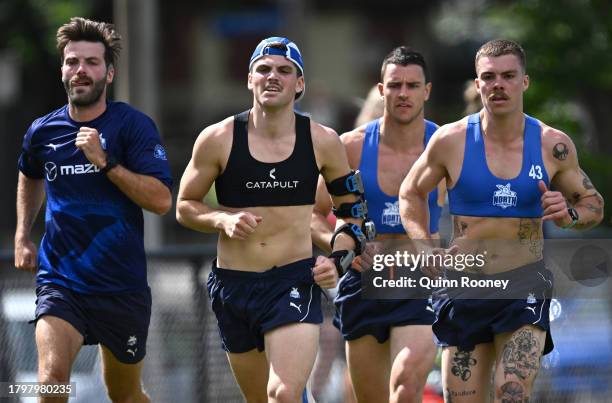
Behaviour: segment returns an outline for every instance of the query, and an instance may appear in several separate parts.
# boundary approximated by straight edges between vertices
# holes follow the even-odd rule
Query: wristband
[[[572,220],[572,222],[560,228],[565,229],[569,229],[573,227],[577,224],[579,220],[579,216],[577,211],[573,208],[571,208],[571,207],[567,209],[569,215]]]
[[[106,165],[102,168],[100,169],[100,173],[105,174],[107,174],[110,170],[114,168],[118,165],[118,161],[112,155],[108,155],[106,159]]]

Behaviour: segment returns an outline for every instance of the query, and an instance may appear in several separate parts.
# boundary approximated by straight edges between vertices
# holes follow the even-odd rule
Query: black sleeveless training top
[[[310,129],[310,118],[296,113],[295,128],[296,136],[294,148],[290,156],[283,161],[270,163],[262,162],[257,160],[251,156],[248,145],[248,126],[249,110],[234,116],[233,142],[226,168],[222,174],[215,180],[215,187],[218,201],[221,205],[229,207],[288,206],[309,205],[314,204],[319,171],[314,152]]]

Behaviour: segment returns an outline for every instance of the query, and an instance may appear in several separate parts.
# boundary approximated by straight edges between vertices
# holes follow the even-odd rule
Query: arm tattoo
[[[540,222],[536,219],[525,219],[521,218],[519,222],[519,228],[518,235],[519,241],[521,245],[529,245],[529,251],[538,258],[542,258],[542,241],[540,237]]]
[[[517,382],[507,382],[500,387],[502,393],[501,400],[502,403],[529,403],[529,397],[525,395],[523,386]]]
[[[511,337],[511,338],[505,345],[502,354],[502,363],[504,371],[504,376],[513,375],[523,380],[535,376],[539,368],[539,363],[541,352],[540,344],[531,329],[522,329]]]
[[[451,369],[451,373],[455,376],[460,377],[464,382],[468,381],[471,376],[471,371],[469,368],[477,364],[477,360],[472,357],[472,353],[469,351],[458,350],[455,353]]]
[[[577,201],[589,198],[595,197],[597,205],[601,207],[603,207],[604,202],[603,198],[599,193],[595,192],[595,193],[583,196],[578,195],[578,200],[577,198],[576,203]],[[577,193],[574,194],[577,195]]]
[[[593,189],[594,189],[594,187],[591,181],[584,171],[581,169],[580,171],[583,177],[583,187],[588,190]]]
[[[601,207],[597,207],[589,203],[586,203],[585,207],[590,211],[594,213],[599,215],[602,214],[603,210]]]
[[[557,143],[553,148],[552,153],[554,157],[555,158],[561,161],[566,160],[567,156],[568,156],[569,150],[566,144],[564,143]]]

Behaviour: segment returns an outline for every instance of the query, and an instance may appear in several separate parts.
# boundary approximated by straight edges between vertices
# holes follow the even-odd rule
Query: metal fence
[[[153,296],[153,307],[143,377],[145,387],[154,402],[237,402],[242,400],[221,346],[214,315],[211,310],[205,288],[206,280],[215,251],[214,244],[188,248],[170,248],[148,253],[149,281]],[[590,295],[585,299],[575,298],[558,300],[552,327],[557,348],[543,362],[532,397],[534,402],[610,402],[612,382],[612,328],[609,302],[611,297],[603,295],[600,299]],[[2,306],[0,313],[0,381],[35,381],[37,368],[34,326],[27,322],[33,318],[35,296],[33,274],[14,270],[12,252],[0,253],[0,299]],[[343,402],[344,359],[339,336],[328,324],[334,308],[324,299],[327,330],[322,332],[321,350],[333,355],[326,360],[331,370],[318,376],[319,402]],[[70,401],[92,403],[107,402],[101,375],[97,347],[85,346],[81,351],[73,367],[72,380],[76,382],[77,396]],[[433,389],[439,391],[439,373],[435,369],[430,378]],[[35,402],[34,398],[22,400]]]

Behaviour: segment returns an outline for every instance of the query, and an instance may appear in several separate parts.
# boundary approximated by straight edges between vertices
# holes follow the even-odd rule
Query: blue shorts
[[[207,286],[212,307],[217,319],[223,348],[230,353],[243,353],[256,348],[260,351],[264,351],[264,334],[272,329],[291,323],[307,323],[320,324],[323,320],[321,305],[321,289],[314,281],[312,273],[314,258],[309,258],[278,267],[274,267],[264,272],[241,271],[218,268],[214,260]]]
[[[344,340],[354,340],[366,335],[373,335],[380,344],[388,340],[391,328],[409,325],[431,325],[434,320],[433,310],[427,299],[368,299],[363,297],[362,278],[361,273],[350,268],[340,281],[338,288],[338,294],[334,301],[336,308],[333,324],[341,331]]]
[[[456,292],[444,288],[434,291],[432,301],[436,315],[436,319],[432,327],[436,343],[441,347],[455,346],[461,350],[470,351],[478,344],[493,342],[495,335],[514,331],[525,325],[534,325],[547,332],[543,354],[549,353],[554,346],[550,331],[549,312],[553,281],[552,273],[544,268],[543,262],[539,261],[506,272],[493,275],[468,276],[480,279],[510,279],[508,291],[498,291],[485,295],[480,294],[478,299],[471,299],[464,291]],[[456,273],[448,278],[457,277]],[[520,294],[521,299],[515,298]]]
[[[46,315],[58,317],[70,323],[84,338],[83,344],[88,345],[101,344],[108,348],[119,361],[126,364],[135,364],[142,360],[146,353],[146,344],[151,313],[151,292],[149,287],[145,290],[139,292],[113,295],[92,295],[78,293],[54,284],[43,284],[36,288],[36,300],[35,321]]]

